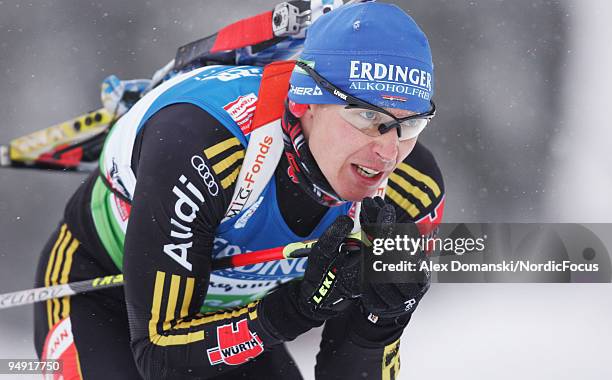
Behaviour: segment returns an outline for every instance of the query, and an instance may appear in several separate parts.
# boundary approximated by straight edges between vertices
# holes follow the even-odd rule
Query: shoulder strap
[[[288,91],[290,78],[295,62],[291,61],[281,61],[267,65],[264,69],[259,91],[257,104],[251,128],[245,132],[249,137],[249,141],[232,199],[222,222],[228,220],[253,204],[258,198],[270,180],[283,153],[283,139],[280,120],[284,108],[283,103]]]

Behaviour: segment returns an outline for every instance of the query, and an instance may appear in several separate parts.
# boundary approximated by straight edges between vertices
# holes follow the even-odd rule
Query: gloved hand
[[[372,283],[365,281],[360,301],[363,309],[369,321],[375,324],[383,322],[379,319],[385,319],[387,323],[396,318],[409,316],[415,309],[421,299],[429,288],[430,280],[430,273],[425,271],[420,271],[407,274],[407,281],[403,283]],[[381,197],[365,198],[362,203],[360,219],[362,227],[370,240],[377,238],[394,238],[394,226],[396,218],[394,206],[386,204]],[[412,257],[418,268],[426,255],[422,252]]]
[[[348,307],[353,300],[360,296],[361,249],[359,245],[352,245],[345,240],[352,230],[354,223],[348,216],[340,216],[335,221],[325,232],[314,246],[308,256],[308,265],[303,278],[297,285],[299,289],[296,300],[300,311],[310,318],[320,320],[326,320]]]
[[[274,336],[283,341],[291,340],[315,326],[319,326],[326,320],[335,316],[355,302],[360,293],[361,250],[358,244],[353,247],[345,242],[353,227],[354,223],[348,216],[340,216],[334,222],[322,235],[309,253],[308,260],[308,266],[302,279],[281,285],[277,290],[265,296],[260,304],[259,314],[262,315],[268,331]]]

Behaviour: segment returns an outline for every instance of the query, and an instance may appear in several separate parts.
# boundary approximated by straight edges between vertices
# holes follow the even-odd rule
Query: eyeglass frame
[[[401,137],[401,123],[409,120],[425,118],[431,120],[436,114],[436,107],[434,102],[430,98],[431,109],[426,112],[413,115],[402,118],[398,118],[383,108],[377,106],[353,96],[347,93],[331,83],[306,63],[298,60],[295,64],[304,71],[314,80],[316,84],[322,87],[331,94],[347,103],[346,109],[352,109],[356,108],[365,109],[385,114],[393,119],[393,122],[384,123],[380,123],[378,127],[378,131],[381,135],[386,133],[393,129],[397,129],[398,137]]]

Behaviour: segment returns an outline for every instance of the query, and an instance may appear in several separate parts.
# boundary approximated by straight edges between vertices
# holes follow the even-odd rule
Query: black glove
[[[313,327],[321,325],[324,321],[337,315],[341,311],[347,308],[359,297],[360,289],[361,256],[359,247],[346,244],[345,240],[350,233],[354,223],[348,216],[340,216],[334,222],[324,233],[313,247],[308,257],[308,264],[303,279],[283,284],[274,292],[265,296],[260,305],[260,311],[265,317],[268,328],[272,334],[284,341],[293,339]]]
[[[300,311],[310,318],[320,320],[325,320],[332,317],[349,306],[352,300],[356,299],[360,294],[361,251],[359,245],[350,250],[352,246],[345,243],[345,240],[352,230],[354,223],[348,216],[340,216],[335,221],[325,232],[314,246],[308,256],[308,265],[302,280],[298,282],[299,288],[297,302]]]
[[[408,272],[405,283],[375,283],[365,282],[363,286],[361,301],[362,308],[371,323],[382,323],[381,318],[387,321],[402,317],[407,322],[408,317],[415,309],[421,299],[429,288],[430,274],[426,271]],[[394,238],[394,226],[396,218],[394,206],[386,204],[381,197],[365,198],[362,203],[360,219],[364,231],[370,240],[377,238]],[[422,252],[411,258],[418,268],[426,255]]]

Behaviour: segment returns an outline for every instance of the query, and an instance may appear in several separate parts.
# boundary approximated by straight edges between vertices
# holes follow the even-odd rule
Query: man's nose
[[[385,133],[380,136],[376,137],[374,143],[374,151],[380,159],[384,162],[395,162],[398,154],[399,146],[399,140],[396,129],[393,129]]]

